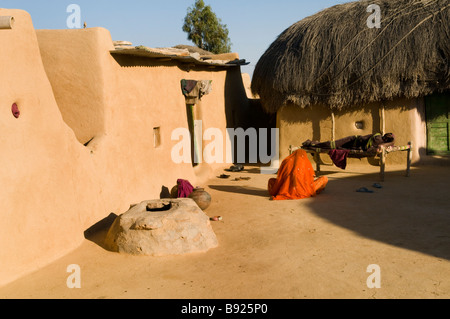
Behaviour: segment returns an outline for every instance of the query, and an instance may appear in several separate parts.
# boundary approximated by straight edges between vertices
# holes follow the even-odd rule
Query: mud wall
[[[355,106],[347,110],[334,112],[335,122],[335,139],[356,135],[366,135],[381,132],[382,128],[382,108],[384,104],[385,132],[394,132],[396,139],[395,144],[399,146],[406,145],[410,140],[413,144],[413,162],[419,161],[426,143],[426,128],[424,114],[424,104],[422,99],[398,99],[393,101],[374,103],[362,106]],[[277,115],[277,125],[280,129],[280,159],[288,155],[289,145],[300,146],[305,140],[327,141],[332,139],[333,135],[332,113],[329,108],[318,105],[310,108],[302,109],[294,105],[288,105],[280,110]],[[387,163],[400,164],[406,163],[406,152],[394,152],[387,157]],[[368,164],[369,159],[349,159],[349,163],[356,164]],[[325,153],[323,157],[325,162],[331,162]],[[376,165],[376,161],[371,162]]]
[[[0,9],[0,15],[15,16],[15,26],[9,30],[0,30],[0,41],[3,47],[0,51],[0,79],[3,84],[0,88],[0,123],[2,130],[0,137],[0,181],[1,185],[0,202],[1,219],[0,224],[0,242],[3,246],[0,250],[0,284],[13,280],[19,276],[34,270],[61,256],[80,244],[83,239],[83,229],[94,222],[98,216],[107,211],[101,189],[101,177],[96,169],[89,150],[77,141],[74,133],[64,122],[56,102],[41,59],[37,40],[30,15],[25,11]],[[11,108],[16,103],[21,115],[17,118],[13,116]]]
[[[223,161],[216,163],[201,163],[195,167],[190,163],[175,163],[172,159],[172,150],[179,140],[172,140],[172,132],[178,128],[188,129],[188,114],[180,83],[181,79],[212,80],[213,90],[194,106],[195,120],[202,120],[202,133],[209,128],[217,128],[221,132],[224,146],[228,124],[230,101],[236,109],[249,102],[244,93],[224,89],[227,81],[243,81],[240,73],[214,68],[194,68],[169,62],[157,62],[142,58],[115,58],[110,52],[114,47],[108,30],[101,28],[74,30],[34,30],[30,15],[25,11],[0,9],[0,15],[15,16],[14,29],[0,31],[0,41],[4,44],[0,53],[2,86],[0,90],[0,119],[3,130],[0,139],[2,154],[0,161],[1,204],[0,241],[3,247],[0,251],[0,285],[10,282],[66,254],[80,245],[85,230],[111,213],[120,214],[126,211],[130,205],[145,200],[160,198],[165,187],[170,190],[179,178],[187,179],[195,186],[201,186],[218,171],[229,165]],[[21,115],[15,119],[11,109],[15,102],[18,106]],[[205,141],[203,149],[209,144]]]

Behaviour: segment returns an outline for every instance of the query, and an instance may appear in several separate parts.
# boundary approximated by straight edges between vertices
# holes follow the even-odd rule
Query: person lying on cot
[[[310,148],[335,149],[358,150],[367,151],[369,152],[378,150],[381,145],[386,147],[394,145],[394,141],[395,139],[394,134],[390,133],[383,135],[379,133],[362,136],[357,135],[353,136],[349,136],[335,141],[317,142],[312,141],[308,140],[303,143],[303,147]]]

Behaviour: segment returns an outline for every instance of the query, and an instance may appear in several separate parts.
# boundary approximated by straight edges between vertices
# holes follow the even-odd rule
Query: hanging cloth
[[[182,89],[183,95],[187,95],[190,94],[197,84],[197,81],[193,80],[187,80],[183,79],[181,82]]]
[[[347,163],[347,158],[350,151],[348,150],[340,150],[334,149],[330,151],[329,150],[329,155],[334,164],[335,165],[340,168],[344,170],[346,169]]]
[[[192,193],[194,188],[189,181],[181,179],[179,179],[177,180],[178,192],[178,198],[187,198]]]
[[[204,95],[208,95],[212,90],[212,81],[210,80],[203,80],[199,82],[200,87],[199,90],[199,100],[201,100]]]
[[[186,97],[186,104],[197,104],[198,100],[201,100],[203,96],[208,95],[212,90],[212,80],[204,80],[200,81],[183,79],[181,82],[181,87],[183,95]]]

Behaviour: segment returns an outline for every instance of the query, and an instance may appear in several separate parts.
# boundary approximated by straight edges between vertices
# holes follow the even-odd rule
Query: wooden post
[[[331,111],[332,123],[332,141],[335,141],[336,138],[335,133],[335,115],[333,111]]]
[[[190,134],[191,140],[191,158],[192,164],[194,167],[198,165],[198,159],[197,144],[195,131],[195,121],[194,108],[194,104],[186,104],[187,113],[188,121],[188,126]]]
[[[384,102],[381,107],[381,134],[384,135],[385,133],[385,109]]]
[[[321,169],[320,165],[321,161],[320,154],[316,152],[314,152],[313,157],[314,155],[314,159],[316,163],[316,171],[318,177],[321,171]]]
[[[408,142],[409,148],[407,152],[407,167],[406,176],[409,177],[410,177],[410,171],[412,159],[412,142]]]
[[[386,157],[386,150],[384,146],[381,146],[382,154],[381,152],[380,167],[380,177],[382,182],[384,182],[385,177],[385,173]]]

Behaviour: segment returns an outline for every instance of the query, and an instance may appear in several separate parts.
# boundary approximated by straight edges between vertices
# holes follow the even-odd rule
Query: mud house
[[[56,259],[77,247],[83,239],[83,232],[91,226],[111,213],[120,214],[127,210],[131,204],[160,197],[164,187],[171,188],[180,177],[200,186],[227,163],[174,163],[171,159],[171,151],[176,142],[172,138],[172,130],[179,128],[191,129],[192,120],[202,121],[202,131],[212,127],[222,130],[224,137],[227,128],[239,126],[252,107],[247,97],[240,68],[241,61],[236,53],[218,56],[190,52],[187,48],[152,48],[113,41],[108,30],[101,28],[69,30],[35,30],[30,15],[22,10],[0,9],[3,26],[0,30],[1,60],[0,76],[3,84],[0,90],[1,111],[0,120],[2,129],[0,167],[1,201],[0,244],[0,284],[5,284]],[[182,89],[183,80],[211,85],[202,97],[188,103]]]
[[[450,4],[444,0],[419,1],[415,0],[381,1],[358,1],[331,7],[298,22],[286,29],[271,45],[260,59],[255,70],[252,83],[252,91],[260,96],[264,108],[267,112],[277,114],[277,125],[280,130],[280,158],[287,156],[290,145],[300,146],[305,140],[327,141],[355,135],[363,135],[381,132],[395,133],[397,145],[404,145],[411,141],[413,145],[413,161],[417,162],[435,155],[449,155],[450,67]],[[369,9],[376,4],[381,15],[379,27],[372,26],[368,21],[373,17]],[[403,155],[393,153],[387,160],[396,163],[407,161]]]

